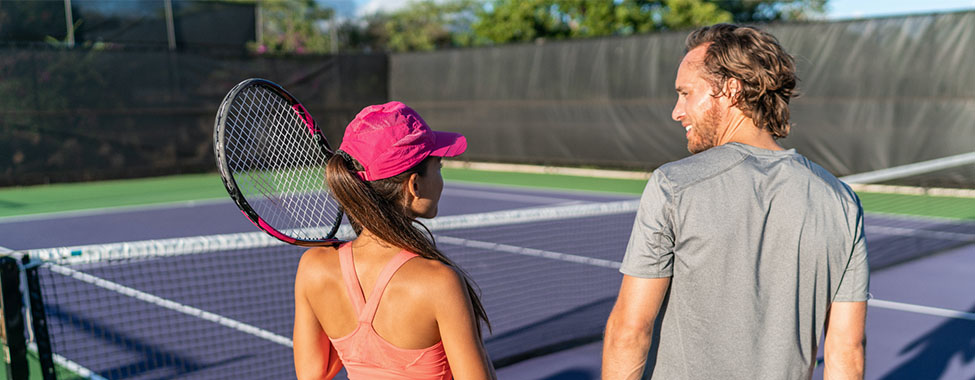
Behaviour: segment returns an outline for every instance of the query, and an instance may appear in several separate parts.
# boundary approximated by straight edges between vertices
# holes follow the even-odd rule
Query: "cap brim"
[[[457,156],[465,152],[467,147],[466,137],[458,133],[438,131],[434,131],[435,139],[434,149],[431,151],[430,155],[440,157],[452,157]]]

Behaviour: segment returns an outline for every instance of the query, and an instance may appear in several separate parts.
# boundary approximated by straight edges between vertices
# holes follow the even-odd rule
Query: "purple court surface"
[[[130,207],[18,217],[0,218],[0,246],[16,250],[108,243],[255,231],[255,227],[244,217],[229,199],[221,199],[139,207]],[[439,209],[439,216],[444,216],[534,207],[610,201],[633,198],[631,196],[575,192],[559,192],[479,186],[450,184],[445,188]]]
[[[948,379],[975,380],[975,223],[903,217],[867,215],[868,246],[872,256],[871,305],[868,311],[867,379]],[[19,250],[255,231],[229,201],[215,200],[156,206],[124,208],[0,219],[0,246]],[[630,196],[579,192],[541,190],[449,183],[444,191],[440,216],[575,204],[585,204],[634,199]],[[590,339],[558,351],[509,360],[497,371],[500,379],[554,379],[569,380],[599,379],[601,342]],[[560,273],[576,273],[580,276],[598,272],[603,289],[592,296],[591,310],[572,311],[591,321],[604,320],[620,277],[614,270],[540,261],[545,258],[512,257],[503,260],[527,267],[545,267]],[[492,232],[499,242],[509,245],[619,262],[633,215],[628,213],[629,220],[616,220],[613,234],[625,239],[604,252],[572,252],[572,241],[556,242],[524,241],[502,230]],[[479,282],[490,314],[493,297],[504,297],[504,290],[491,282],[519,282],[517,269],[506,277],[490,271],[491,262],[461,259],[461,263]],[[495,311],[495,335],[487,340],[489,350],[505,351],[527,339],[545,339],[505,327],[524,323],[504,313],[518,315],[518,310]],[[135,337],[140,332],[130,331],[126,343],[161,357],[184,355],[161,350],[173,336],[154,342]],[[286,283],[293,274],[293,262],[284,262],[276,269],[256,271],[250,275]],[[267,324],[267,329],[282,336],[291,336],[286,312]],[[213,311],[260,327],[265,321],[250,319],[239,307]],[[558,316],[537,314],[541,321],[527,324],[557,332],[561,322]],[[91,268],[90,273],[137,288],[142,279],[114,278],[112,272]],[[450,239],[475,242],[485,231],[452,232]],[[197,281],[207,271],[234,270],[211,267],[198,274],[186,269],[176,281]],[[188,286],[159,296],[179,300],[194,289]],[[81,312],[64,303],[56,312],[71,317]],[[219,339],[212,330],[200,329],[201,339]],[[85,317],[95,321],[120,317],[111,313]],[[109,375],[119,365],[98,367],[94,371]],[[212,359],[230,363],[245,354]],[[130,315],[139,315],[143,306],[133,303]],[[287,352],[272,360],[290,362]],[[543,222],[538,228],[565,228],[555,224],[545,227]],[[917,258],[910,252],[925,252],[924,257]],[[288,301],[273,307],[290,308]],[[820,365],[813,378],[822,378]],[[207,373],[201,363],[198,376]],[[107,348],[104,355],[110,355],[116,348]],[[207,361],[206,352],[196,360]],[[559,296],[558,289],[552,289],[553,297]],[[68,326],[63,333],[75,334]],[[197,286],[221,286],[201,283]]]

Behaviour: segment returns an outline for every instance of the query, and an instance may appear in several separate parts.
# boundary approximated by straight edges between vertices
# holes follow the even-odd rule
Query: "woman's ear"
[[[416,173],[412,173],[406,181],[405,184],[408,197],[408,202],[415,198],[419,198],[419,175]]]

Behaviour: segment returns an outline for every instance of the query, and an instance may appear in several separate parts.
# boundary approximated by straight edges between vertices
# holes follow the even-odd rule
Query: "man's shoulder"
[[[852,188],[821,166],[801,155],[797,155],[801,160],[808,172],[809,176],[817,178],[828,192],[839,194],[841,198],[851,202],[859,202],[858,198]]]
[[[731,171],[740,166],[755,167],[756,170],[748,170],[743,173],[772,173],[771,167],[778,167],[774,172],[791,178],[806,177],[819,184],[817,187],[825,193],[838,194],[847,201],[859,202],[851,188],[821,166],[792,150],[768,154],[764,152],[756,152],[748,147],[732,144],[728,144],[715,147],[694,155],[662,165],[654,173],[660,183],[667,182],[673,190],[677,192],[709,179]]]
[[[659,167],[653,174],[659,174],[678,187],[685,187],[720,174],[742,163],[748,156],[741,151],[727,146],[718,146],[676,161],[670,162]]]
[[[803,191],[809,196],[816,197],[823,201],[836,199],[851,206],[858,206],[859,200],[852,188],[823,167],[801,154],[792,151],[788,159],[779,162],[789,167],[778,170],[785,179],[792,182],[806,184]],[[804,178],[807,180],[796,182],[797,178]]]

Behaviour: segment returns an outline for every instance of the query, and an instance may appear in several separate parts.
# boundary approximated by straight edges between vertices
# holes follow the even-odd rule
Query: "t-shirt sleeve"
[[[665,176],[658,171],[651,176],[643,193],[621,267],[620,272],[627,275],[644,278],[653,278],[670,277],[673,273],[673,261],[674,237],[672,225],[671,211],[672,207],[670,185]]]
[[[856,199],[857,209],[856,221],[855,225],[856,227],[850,259],[845,269],[833,301],[848,302],[857,302],[868,300],[869,285],[869,272],[868,257],[865,237],[863,211],[858,199]]]

